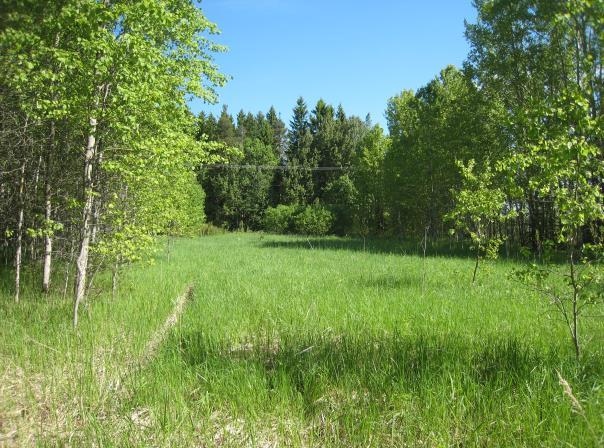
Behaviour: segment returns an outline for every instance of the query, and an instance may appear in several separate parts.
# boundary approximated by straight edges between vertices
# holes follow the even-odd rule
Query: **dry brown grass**
[[[8,362],[0,362],[5,367],[0,376],[0,448],[46,445],[53,446],[80,446],[84,439],[87,424],[92,419],[103,424],[111,424],[116,433],[127,432],[134,427],[141,437],[154,420],[148,409],[132,409],[128,415],[121,415],[120,402],[132,393],[127,388],[128,379],[150,364],[172,328],[176,325],[193,293],[193,289],[190,285],[183,294],[176,299],[171,313],[162,324],[151,336],[140,354],[132,353],[132,341],[123,334],[107,346],[98,348],[90,359],[92,369],[86,369],[84,361],[64,361],[43,372],[35,372],[31,369]],[[85,399],[77,385],[84,375],[92,376],[93,386],[88,389],[94,391]],[[144,442],[143,438],[132,442]]]

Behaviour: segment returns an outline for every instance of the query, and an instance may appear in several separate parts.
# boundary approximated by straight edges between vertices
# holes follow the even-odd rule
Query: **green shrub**
[[[299,207],[291,205],[292,206],[284,205],[279,205],[276,207],[267,209],[264,216],[263,225],[265,231],[277,233],[287,233],[293,231],[293,226],[294,218],[299,211]]]
[[[307,206],[285,205],[279,205],[273,208],[268,208],[265,213],[263,221],[263,229],[269,232],[282,234],[286,233],[295,233],[299,234],[319,236],[328,234],[332,228],[334,221],[334,216],[332,212],[322,205],[316,204]]]
[[[334,220],[333,214],[326,208],[318,204],[314,204],[306,207],[293,218],[294,231],[299,234],[319,236],[328,234],[332,227]]]

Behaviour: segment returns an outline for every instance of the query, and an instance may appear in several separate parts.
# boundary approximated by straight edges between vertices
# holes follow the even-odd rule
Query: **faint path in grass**
[[[171,330],[177,325],[193,295],[193,285],[189,284],[181,295],[177,297],[171,312],[160,327],[150,336],[143,349],[138,356],[133,356],[130,361],[114,367],[117,374],[109,377],[107,382],[105,363],[101,363],[102,368],[97,370],[97,383],[107,391],[106,410],[104,418],[114,430],[129,433],[128,425],[124,426],[126,421],[138,428],[138,436],[143,438],[137,441],[146,444],[152,440],[145,437],[144,432],[152,426],[155,419],[150,409],[144,407],[127,410],[127,415],[123,415],[125,410],[121,406],[133,393],[132,387],[127,387],[128,380],[150,365],[169,335]],[[153,440],[154,444],[158,441]]]
[[[189,284],[184,293],[176,299],[172,312],[166,319],[162,325],[151,337],[148,341],[137,363],[138,365],[130,367],[135,370],[143,368],[148,365],[151,360],[155,357],[159,348],[163,343],[167,337],[170,331],[178,322],[184,311],[187,304],[193,296],[193,285]]]
[[[97,352],[96,360],[97,368],[97,382],[101,385],[106,382],[108,389],[114,392],[122,392],[124,387],[123,381],[149,365],[168,336],[170,332],[177,324],[185,310],[187,305],[193,296],[194,289],[192,284],[189,284],[181,295],[176,298],[172,310],[163,323],[150,337],[147,341],[143,349],[138,356],[132,355],[128,361],[114,367],[117,374],[106,378],[106,366],[108,362],[104,357],[102,352]],[[122,359],[129,358],[122,356]]]

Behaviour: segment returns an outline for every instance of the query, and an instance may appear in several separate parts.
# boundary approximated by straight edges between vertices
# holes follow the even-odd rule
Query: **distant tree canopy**
[[[541,251],[545,241],[559,241],[574,217],[579,219],[577,240],[594,243],[602,238],[603,150],[602,55],[604,4],[597,0],[573,0],[554,2],[547,0],[475,0],[478,22],[466,25],[466,35],[472,49],[462,69],[446,66],[435,79],[414,92],[406,89],[388,101],[385,113],[389,135],[366,120],[347,116],[342,107],[334,107],[320,99],[312,109],[299,97],[287,130],[272,108],[268,116],[239,113],[236,125],[225,109],[219,118],[200,115],[197,132],[246,151],[245,140],[249,128],[261,142],[270,145],[277,158],[271,160],[279,169],[235,174],[233,170],[206,170],[202,178],[207,194],[206,211],[210,220],[230,228],[261,229],[262,219],[244,218],[244,212],[226,213],[237,208],[232,202],[253,200],[260,215],[280,204],[305,206],[320,203],[334,215],[330,232],[345,235],[387,234],[408,237],[425,235],[444,238],[452,227],[456,227],[451,216],[461,216],[458,198],[465,185],[462,167],[472,164],[472,175],[479,179],[488,172],[489,189],[504,195],[501,213],[484,230],[485,238],[503,240]],[[230,177],[252,176],[259,188],[255,191],[236,190],[233,182],[220,181],[224,187],[216,190],[216,181]],[[579,210],[578,202],[590,204]],[[230,195],[231,202],[221,202]]]
[[[466,73],[449,65],[439,76],[416,92],[405,91],[389,100],[386,112],[389,135],[378,125],[372,126],[369,116],[364,120],[354,116],[347,116],[342,106],[334,107],[320,99],[311,111],[302,97],[297,100],[288,130],[272,108],[268,115],[239,112],[235,121],[225,106],[219,118],[201,113],[198,119],[198,138],[210,138],[239,149],[243,155],[230,159],[231,165],[202,169],[200,178],[206,194],[206,213],[209,220],[220,226],[256,230],[263,228],[262,218],[268,208],[283,205],[310,206],[319,202],[334,215],[329,232],[344,235],[390,234],[411,236],[422,235],[427,226],[433,235],[446,235],[448,228],[445,218],[454,205],[453,190],[460,186],[461,176],[457,162],[473,159],[481,163],[495,159],[504,151],[505,138],[501,131],[501,106],[489,100]],[[273,150],[274,158],[256,159],[250,147],[250,136]],[[237,168],[242,165],[264,165],[263,169]],[[247,214],[243,209],[254,210],[259,216]],[[273,117],[271,126],[267,117]]]
[[[392,218],[392,226],[400,232],[421,234],[427,226],[432,233],[445,234],[443,218],[452,206],[452,189],[459,187],[460,175],[455,161],[473,159],[484,161],[501,151],[501,136],[497,134],[497,110],[481,93],[467,75],[450,65],[438,77],[416,92],[405,91],[389,100],[386,114],[392,145],[386,156],[385,181],[385,195]]]
[[[263,228],[263,218],[268,208],[280,205],[309,206],[316,203],[324,204],[334,215],[334,230],[344,234],[352,232],[356,203],[357,187],[351,179],[359,155],[362,151],[364,139],[370,130],[368,124],[356,117],[347,117],[342,107],[335,109],[321,99],[310,113],[304,99],[299,97],[293,112],[289,130],[272,107],[266,115],[262,113],[254,114],[240,111],[234,120],[225,106],[218,118],[203,113],[199,115],[196,135],[200,139],[215,140],[238,150],[238,155],[232,155],[229,159],[230,165],[221,164],[217,167],[201,167],[199,178],[206,192],[205,207],[208,219],[217,225],[233,229],[245,229],[256,230]]]

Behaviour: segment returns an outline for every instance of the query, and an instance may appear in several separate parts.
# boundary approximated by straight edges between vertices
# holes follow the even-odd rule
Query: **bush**
[[[315,203],[314,205],[305,207],[302,211],[295,216],[293,222],[295,232],[300,234],[309,235],[320,236],[328,234],[334,221],[334,216],[329,210],[322,206]]]
[[[314,204],[309,206],[283,205],[267,209],[263,221],[263,227],[265,231],[276,233],[296,233],[306,235],[320,236],[328,234],[332,228],[334,221],[334,216],[328,209],[318,204]]]
[[[269,232],[282,233],[292,232],[294,219],[299,210],[298,206],[279,205],[274,208],[268,208],[265,213],[263,221],[263,229]]]

